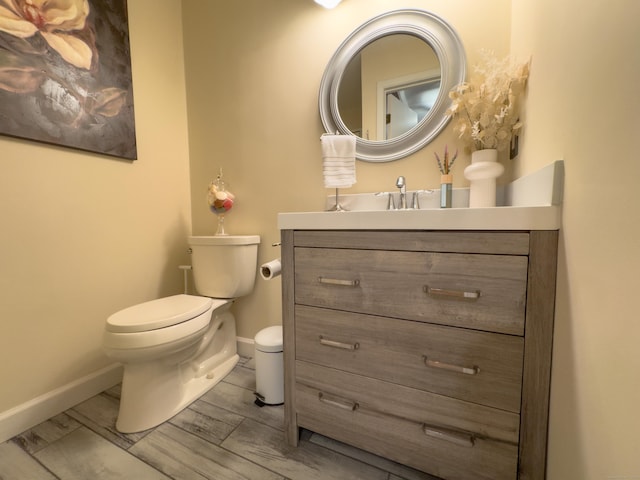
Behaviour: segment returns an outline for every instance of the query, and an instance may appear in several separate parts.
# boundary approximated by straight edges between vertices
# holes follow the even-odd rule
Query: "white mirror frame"
[[[416,36],[431,46],[439,59],[441,70],[441,82],[440,91],[433,107],[421,122],[409,131],[395,138],[382,141],[373,141],[357,137],[356,142],[356,157],[361,160],[372,162],[387,162],[405,157],[419,150],[431,141],[448,124],[449,118],[445,113],[451,103],[448,94],[453,87],[464,81],[466,73],[466,58],[462,42],[453,28],[441,18],[430,12],[414,9],[402,9],[388,12],[375,17],[364,23],[348,36],[338,48],[328,63],[321,81],[319,96],[319,107],[321,119],[326,132],[353,135],[340,116],[338,105],[338,92],[343,75],[348,64],[365,46],[378,39],[393,34],[406,34]]]

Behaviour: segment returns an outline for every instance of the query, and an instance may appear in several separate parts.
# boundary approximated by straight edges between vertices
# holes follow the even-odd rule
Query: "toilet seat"
[[[199,340],[210,326],[213,316],[225,311],[232,305],[232,300],[184,295],[163,298],[131,307],[116,313],[109,317],[103,336],[103,346],[110,356],[117,355],[129,351],[128,355],[133,355],[134,350],[147,350],[172,344],[176,348]],[[159,325],[166,325],[159,328],[139,330]],[[164,304],[168,309],[162,313],[161,308]],[[141,315],[135,319],[136,312]],[[200,314],[193,314],[201,310]]]
[[[106,331],[117,333],[125,333],[146,332],[168,327],[182,323],[197,317],[212,307],[213,299],[206,297],[181,294],[154,300],[126,308],[108,317],[106,324]]]

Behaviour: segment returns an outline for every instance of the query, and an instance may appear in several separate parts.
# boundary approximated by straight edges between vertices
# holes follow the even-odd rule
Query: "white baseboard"
[[[5,441],[64,411],[121,382],[122,378],[122,366],[117,363],[97,371],[52,391],[44,394],[9,410],[0,413],[0,443]]]
[[[237,337],[237,348],[238,354],[242,357],[253,358],[255,355],[255,344],[253,339],[241,337]]]

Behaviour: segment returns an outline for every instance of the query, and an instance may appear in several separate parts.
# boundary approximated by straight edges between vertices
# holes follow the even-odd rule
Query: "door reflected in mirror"
[[[338,91],[338,108],[340,117],[352,133],[366,140],[381,141],[398,137],[412,130],[427,116],[439,95],[441,73],[439,60],[433,48],[421,38],[407,34],[394,34],[379,38],[365,46],[346,66]]]
[[[438,96],[440,88],[440,72],[436,70],[432,72],[425,72],[418,74],[414,80],[403,79],[392,79],[393,85],[388,88],[383,88],[380,94],[379,103],[384,102],[384,115],[378,117],[377,139],[392,139],[408,132],[417,125],[426,117],[433,106]],[[378,109],[382,108],[379,104]]]

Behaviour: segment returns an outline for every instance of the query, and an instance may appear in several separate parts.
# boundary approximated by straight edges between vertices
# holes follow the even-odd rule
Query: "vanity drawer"
[[[364,377],[329,368],[298,361],[296,365],[296,409],[298,425],[448,480],[514,480],[517,474],[519,419],[518,415]]]
[[[522,365],[524,342],[522,337],[491,333],[438,325],[297,305],[295,309],[296,341],[296,355],[297,359],[412,387],[514,412],[520,412]]]
[[[294,251],[295,263],[295,303],[462,327],[523,336],[528,257],[524,256],[342,249],[296,247]]]

